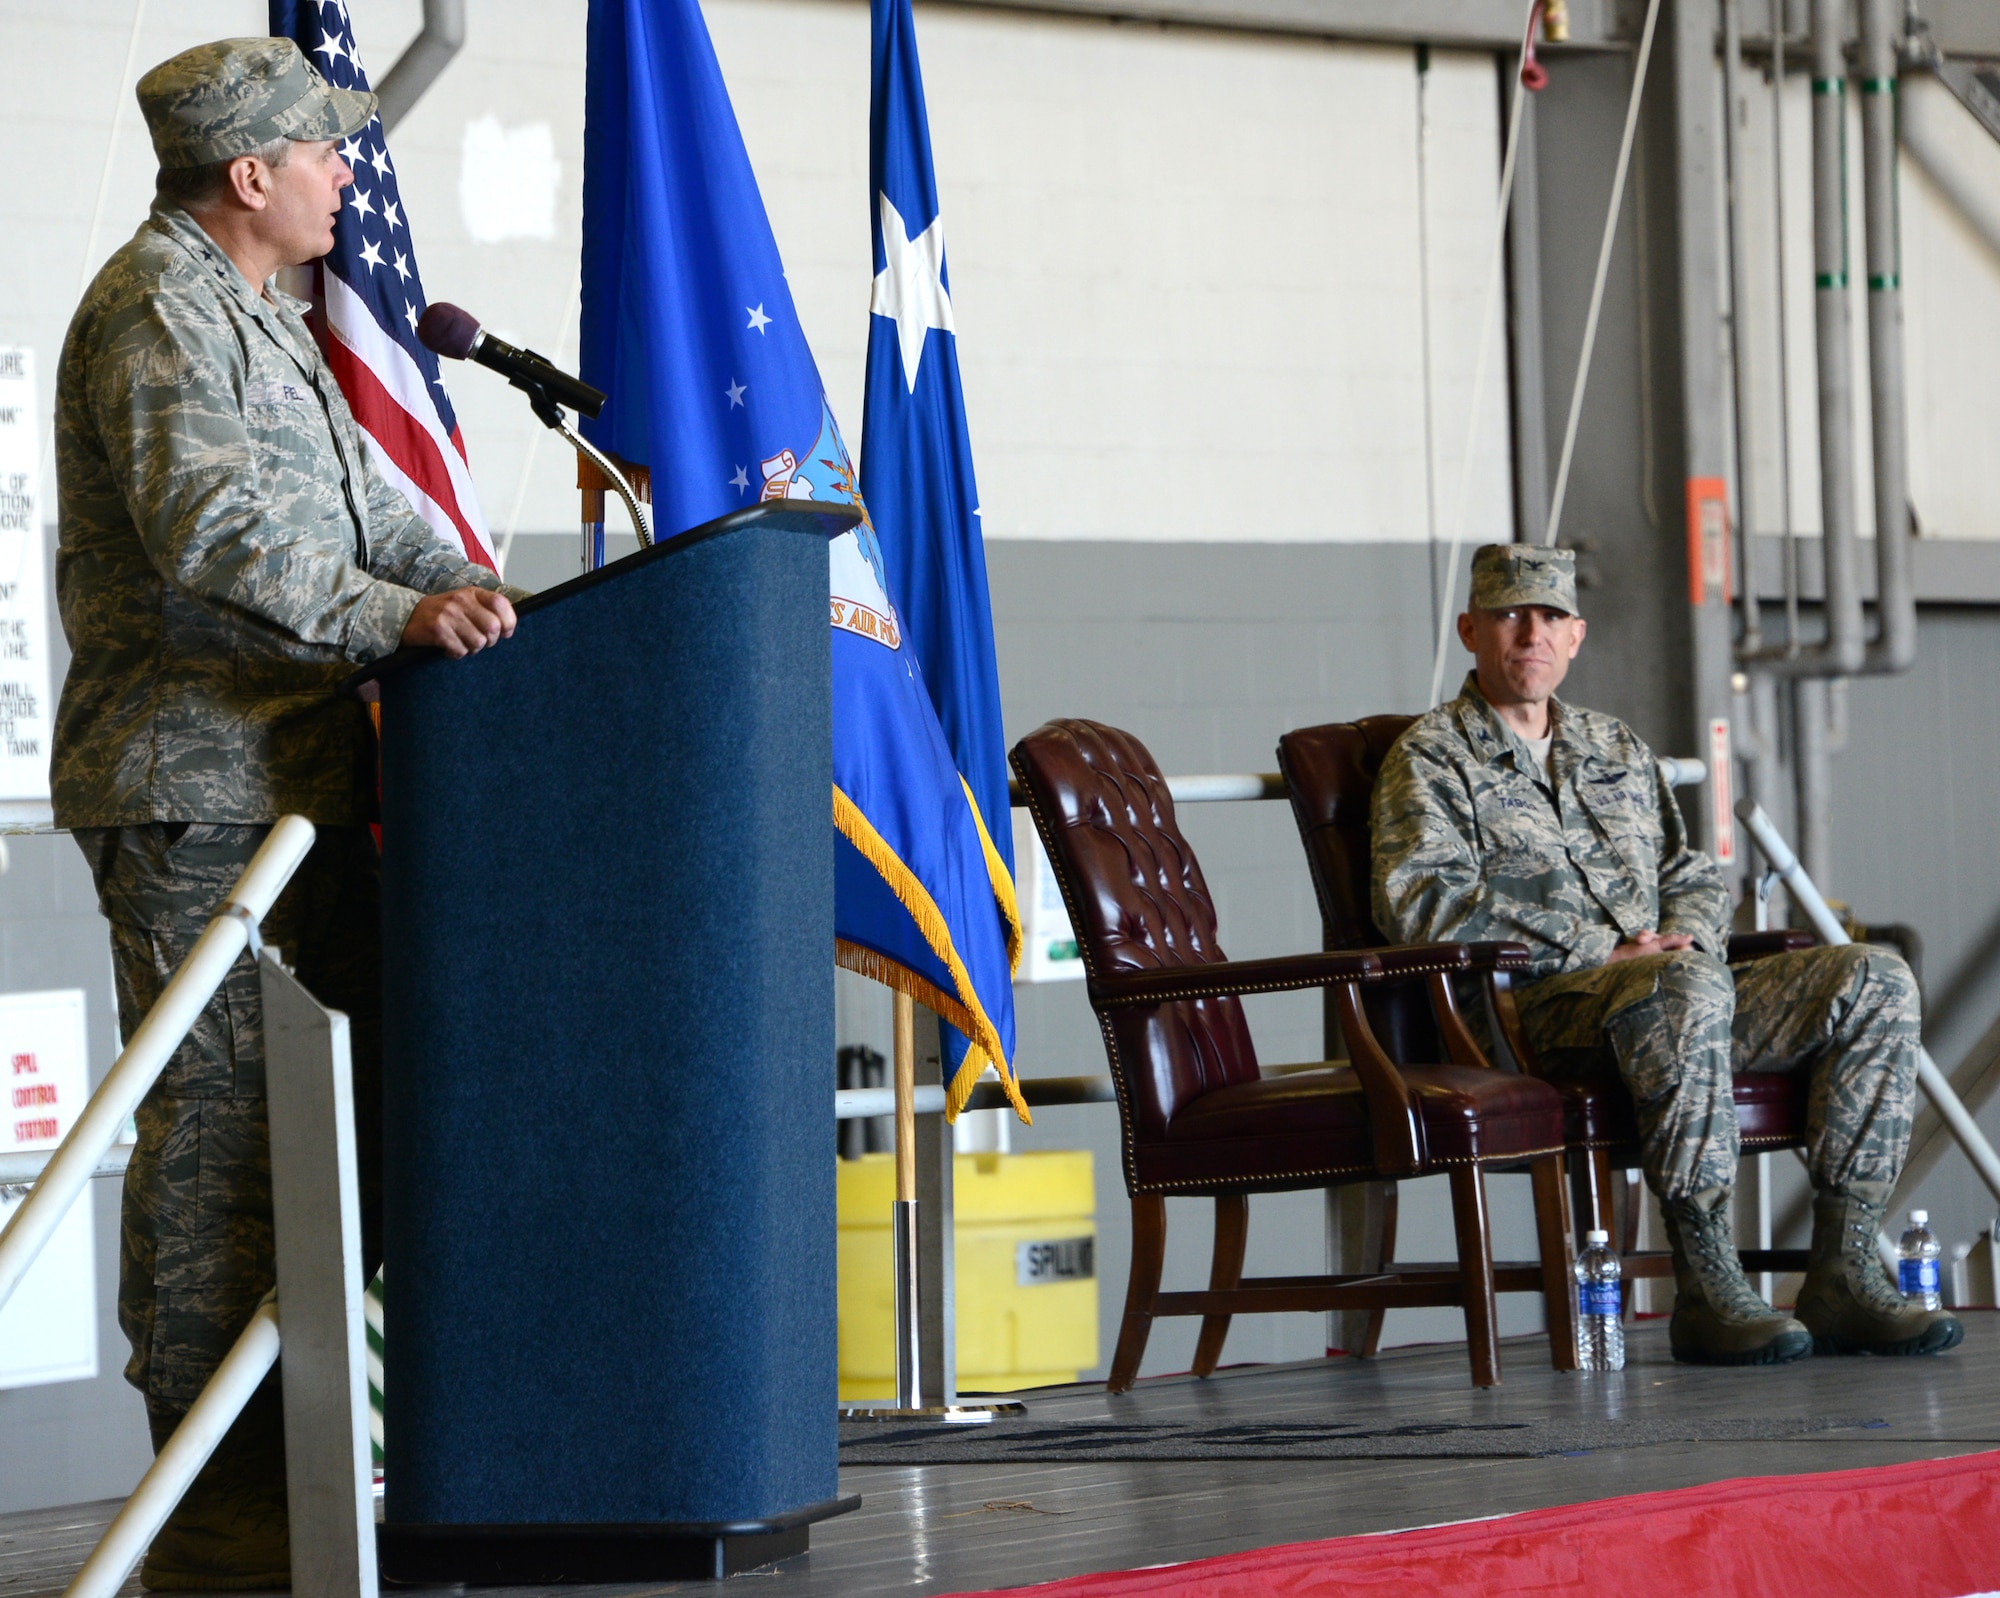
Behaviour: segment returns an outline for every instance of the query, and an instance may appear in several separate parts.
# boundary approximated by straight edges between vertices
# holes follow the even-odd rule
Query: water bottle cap
[[[1586,1246],[1609,1245],[1609,1233],[1605,1230],[1592,1229],[1587,1231],[1585,1235]]]
[[[1927,1224],[1928,1214],[1926,1210],[1920,1209],[1913,1209],[1910,1213],[1910,1221],[1913,1226],[1923,1226]]]

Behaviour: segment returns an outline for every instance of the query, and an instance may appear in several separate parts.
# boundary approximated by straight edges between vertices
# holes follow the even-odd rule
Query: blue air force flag
[[[588,20],[584,195],[582,375],[610,396],[600,417],[583,425],[594,444],[651,470],[656,528],[686,530],[764,498],[861,503],[850,458],[827,405],[697,0],[592,0]],[[909,648],[879,541],[865,520],[830,546],[837,949],[841,963],[913,994],[972,1043],[950,1099],[955,1111],[989,1061],[1012,1089],[1013,1020],[1010,946],[989,863],[993,855]]]
[[[871,189],[874,259],[860,483],[883,554],[892,602],[903,623],[903,646],[915,656],[952,757],[978,807],[993,854],[989,860],[994,895],[1007,922],[1010,953],[1017,963],[1021,938],[1012,872],[1012,845],[1004,735],[978,500],[958,362],[941,216],[910,0],[872,0]]]

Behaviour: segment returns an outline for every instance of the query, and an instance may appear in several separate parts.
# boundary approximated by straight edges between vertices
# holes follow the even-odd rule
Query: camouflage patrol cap
[[[136,93],[162,170],[177,170],[228,160],[279,137],[302,141],[344,138],[365,126],[377,107],[375,95],[331,86],[295,42],[285,37],[225,39],[191,48],[152,69],[139,80]]]
[[[1482,610],[1498,610],[1521,606],[1543,606],[1578,615],[1574,551],[1565,549],[1513,543],[1483,545],[1473,556],[1471,603]]]

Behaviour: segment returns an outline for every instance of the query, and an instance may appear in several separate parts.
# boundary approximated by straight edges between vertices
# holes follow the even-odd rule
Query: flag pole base
[[[1028,1407],[1019,1401],[999,1401],[990,1403],[901,1408],[892,1406],[840,1405],[837,1411],[839,1421],[880,1421],[929,1422],[945,1425],[970,1425],[989,1424],[998,1416],[1025,1416]]]

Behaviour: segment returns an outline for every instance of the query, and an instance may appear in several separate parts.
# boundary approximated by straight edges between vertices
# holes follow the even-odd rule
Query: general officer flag
[[[852,468],[803,331],[711,42],[695,0],[592,0],[588,16],[584,187],[582,376],[610,396],[600,416],[584,428],[595,445],[650,468],[656,529],[689,529],[766,498],[862,503]],[[955,1112],[989,1061],[1014,1092],[1011,965],[1006,926],[995,900],[988,843],[908,647],[876,535],[865,520],[830,546],[837,953],[842,963],[914,995],[972,1041],[950,1100]]]
[[[1012,840],[1004,736],[978,498],[959,370],[941,214],[910,0],[872,0],[871,203],[874,261],[860,484],[880,543],[893,601],[956,764],[979,808],[993,852],[988,865],[1016,965],[1021,941],[1012,870]]]

